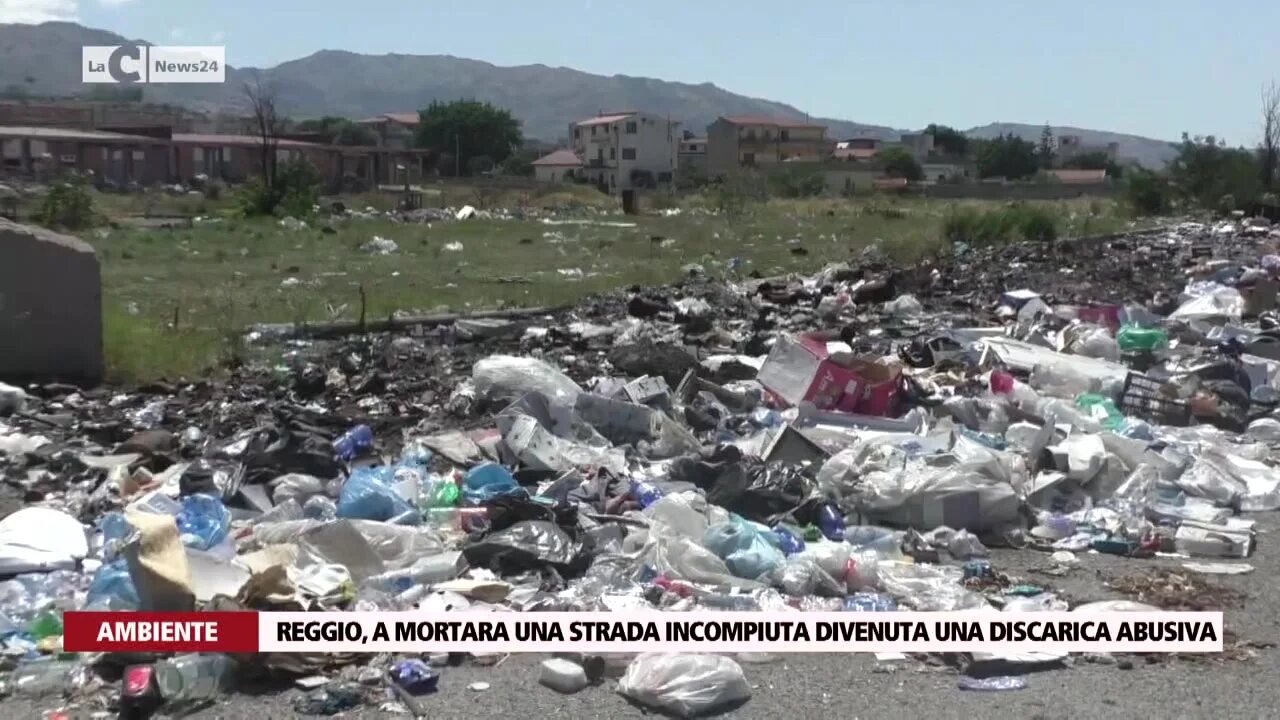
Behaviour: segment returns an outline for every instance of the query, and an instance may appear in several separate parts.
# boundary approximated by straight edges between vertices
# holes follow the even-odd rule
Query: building
[[[638,112],[616,112],[578,121],[569,125],[568,134],[570,149],[583,160],[582,176],[605,192],[615,192],[640,187],[651,187],[672,182],[677,166],[678,145],[680,140],[679,123],[657,115]]]
[[[940,158],[933,158],[921,163],[922,174],[924,182],[936,183],[968,179],[976,174],[976,168],[961,158],[954,159]]]
[[[838,142],[832,156],[837,160],[848,162],[866,162],[872,160],[882,149],[883,142],[876,138],[856,138]]]
[[[145,185],[166,182],[170,177],[169,140],[145,136],[69,128],[12,126],[0,126],[0,175],[9,174],[46,178],[71,170],[122,186],[134,183]]]
[[[741,167],[763,166],[790,160],[810,161],[826,159],[832,154],[835,145],[827,140],[825,126],[803,121],[757,116],[721,117],[708,126],[707,166],[709,174],[719,176]]]
[[[707,171],[707,138],[689,137],[679,141],[677,166],[680,173],[686,175],[705,175]]]
[[[552,152],[532,162],[536,179],[541,182],[563,182],[576,180],[579,176],[583,167],[583,163],[580,157],[571,150],[561,149]]]
[[[1078,156],[1098,153],[1105,154],[1109,160],[1114,161],[1118,160],[1119,144],[1115,142],[1100,144],[1084,144],[1082,137],[1078,135],[1059,135],[1054,138],[1055,152],[1060,163]]]
[[[403,149],[413,148],[415,134],[420,121],[420,115],[416,112],[395,112],[387,113],[357,121],[360,124],[372,130],[378,138],[376,145],[380,147]]]
[[[919,162],[924,162],[934,151],[934,136],[929,133],[902,133],[898,144],[909,152]]]

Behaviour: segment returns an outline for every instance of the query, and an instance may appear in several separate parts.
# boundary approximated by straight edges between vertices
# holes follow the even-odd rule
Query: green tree
[[[976,158],[979,176],[983,178],[998,177],[1017,179],[1028,177],[1036,173],[1038,168],[1036,145],[1010,133],[980,144]]]
[[[1105,170],[1108,176],[1114,178],[1121,178],[1124,169],[1104,151],[1096,151],[1073,156],[1062,162],[1061,166],[1066,169]]]
[[[1037,154],[1039,163],[1041,168],[1047,170],[1052,169],[1055,155],[1055,149],[1054,136],[1051,127],[1046,123],[1042,130]]]
[[[940,149],[945,153],[949,155],[964,156],[970,149],[970,139],[959,131],[945,125],[931,124],[926,128],[925,133],[934,136],[934,149]]]
[[[892,147],[884,150],[877,155],[877,160],[882,166],[886,174],[891,177],[902,178],[915,182],[923,179],[923,170],[912,154],[904,148],[898,147]]]
[[[1125,189],[1127,200],[1136,214],[1143,215],[1157,215],[1166,213],[1170,208],[1169,186],[1167,181],[1155,173],[1139,167],[1134,167],[1128,176]]]
[[[487,158],[491,164],[500,164],[512,155],[522,142],[520,124],[509,111],[484,102],[472,100],[460,100],[447,103],[434,102],[420,113],[421,119],[415,139],[418,146],[456,154],[455,166],[466,172],[479,165],[472,159]]]
[[[322,135],[328,143],[347,146],[369,146],[377,144],[377,137],[371,129],[343,117],[327,116],[321,118],[304,120],[297,124],[297,130],[301,132],[313,132]]]
[[[1169,176],[1177,195],[1185,200],[1207,208],[1217,208],[1224,196],[1231,195],[1237,204],[1244,205],[1256,201],[1262,193],[1262,172],[1257,153],[1243,148],[1228,148],[1225,143],[1214,136],[1190,136],[1184,132],[1177,156],[1169,165]]]

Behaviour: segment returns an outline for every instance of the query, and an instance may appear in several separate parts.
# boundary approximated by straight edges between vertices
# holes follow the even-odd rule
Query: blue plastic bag
[[[511,473],[503,466],[490,462],[476,466],[466,473],[463,484],[463,497],[472,504],[482,504],[500,496],[519,496],[528,494],[515,480]]]
[[[136,610],[140,607],[140,600],[124,558],[102,565],[95,574],[87,591],[84,610],[111,611]]]
[[[361,467],[351,474],[342,487],[337,507],[337,518],[343,518],[387,521],[412,511],[414,507],[394,488],[395,467]]]
[[[194,494],[183,499],[181,509],[175,519],[183,544],[194,549],[207,550],[218,546],[227,538],[230,528],[230,514],[220,499],[207,494]]]
[[[733,521],[710,526],[704,534],[703,545],[725,561],[727,567],[735,576],[748,579],[755,579],[773,572],[786,561],[778,537],[767,527],[735,517]]]

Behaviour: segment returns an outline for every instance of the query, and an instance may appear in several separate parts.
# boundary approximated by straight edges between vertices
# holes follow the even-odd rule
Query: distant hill
[[[1111,142],[1119,143],[1119,157],[1132,158],[1145,167],[1162,168],[1176,156],[1177,152],[1171,141],[1163,141],[1134,135],[1064,126],[1050,126],[1055,135],[1080,135],[1083,143],[1091,145],[1104,145]],[[1038,142],[1043,130],[1043,125],[1016,123],[992,123],[987,125],[970,129],[965,133],[973,137],[989,139],[1010,133],[1029,141]]]
[[[691,84],[619,75],[605,77],[571,69],[534,65],[502,67],[485,62],[442,55],[365,55],[337,50],[325,50],[263,70],[229,68],[225,85],[158,85],[145,87],[146,100],[176,104],[204,112],[243,112],[246,108],[242,88],[257,71],[277,88],[281,108],[295,118],[336,115],[358,118],[385,112],[418,110],[434,99],[476,98],[510,109],[522,123],[526,136],[553,142],[565,136],[569,122],[608,110],[641,110],[669,116],[694,133],[704,134],[706,125],[723,115],[767,115],[802,120],[808,115],[791,105],[736,94],[709,83]],[[80,48],[84,45],[114,45],[127,40],[116,33],[84,27],[74,23],[52,22],[39,25],[0,24],[0,91],[41,96],[83,95],[87,89],[80,82]],[[1153,166],[1162,166],[1171,154],[1164,142],[1135,136],[1071,128],[1055,128],[1055,132],[1079,133],[1088,142],[1118,141],[1121,153]],[[831,138],[840,139],[862,135],[894,140],[901,132],[890,127],[826,118],[811,118],[828,126]],[[1041,126],[999,123],[968,131],[981,138],[1011,131],[1030,139],[1038,139]]]

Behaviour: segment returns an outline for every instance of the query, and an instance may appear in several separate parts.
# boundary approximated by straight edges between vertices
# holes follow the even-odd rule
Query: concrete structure
[[[976,175],[976,169],[967,163],[952,161],[927,160],[921,163],[924,182],[945,182],[969,178]]]
[[[371,129],[378,136],[377,146],[384,148],[409,149],[413,147],[415,134],[420,121],[420,114],[415,112],[386,113],[356,122]]]
[[[906,149],[919,162],[924,162],[934,151],[934,135],[927,133],[903,133],[900,137],[898,145]]]
[[[572,151],[567,149],[560,149],[545,155],[532,163],[536,179],[541,182],[563,182],[575,180],[579,175],[583,166],[582,160]]]
[[[1093,170],[1075,169],[1053,169],[1046,172],[1052,179],[1063,184],[1078,185],[1093,185],[1107,182],[1106,169]]]
[[[1098,153],[1106,155],[1109,160],[1114,161],[1118,160],[1119,144],[1115,142],[1103,144],[1085,144],[1080,135],[1056,135],[1054,141],[1056,160],[1060,163],[1082,155]]]
[[[51,177],[63,171],[74,170],[122,185],[134,182],[144,185],[168,181],[171,175],[168,154],[169,140],[109,132],[64,128],[12,126],[0,126],[0,174],[15,174],[39,177]]]
[[[756,116],[721,117],[708,126],[707,166],[710,175],[720,176],[741,167],[761,166],[790,160],[819,161],[831,156],[834,144],[827,140],[825,126],[802,121]]]
[[[59,380],[90,386],[97,384],[103,377],[102,304],[99,263],[93,248],[81,240],[40,228],[20,225],[0,218],[0,338],[6,339],[0,357],[0,380],[17,383]]]
[[[849,162],[867,162],[873,159],[880,151],[883,145],[882,141],[877,138],[856,138],[837,142],[832,156],[837,160]]]
[[[116,132],[133,135],[167,138],[174,132],[192,132],[198,126],[210,122],[206,116],[178,107],[148,103],[63,100],[15,100],[0,102],[0,125],[49,127]]]
[[[570,149],[584,160],[583,176],[606,192],[617,192],[638,187],[662,185],[672,182],[677,166],[677,150],[680,136],[679,123],[657,115],[638,112],[617,112],[570,123],[568,130]]]
[[[705,175],[707,171],[707,138],[690,137],[679,141],[677,166],[680,173],[691,175]]]

